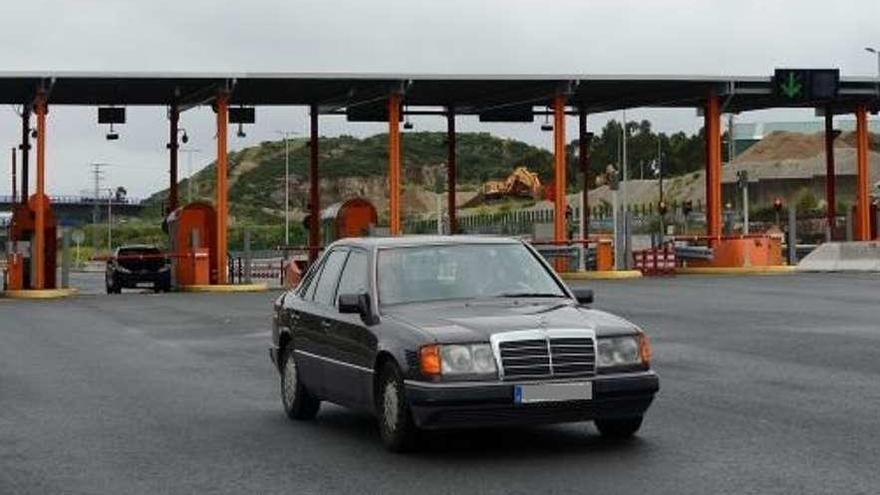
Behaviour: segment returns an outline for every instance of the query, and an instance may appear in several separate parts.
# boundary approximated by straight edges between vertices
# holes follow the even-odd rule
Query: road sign
[[[832,99],[837,96],[839,83],[839,69],[776,69],[774,77],[775,95],[789,104],[798,104],[811,101]]]

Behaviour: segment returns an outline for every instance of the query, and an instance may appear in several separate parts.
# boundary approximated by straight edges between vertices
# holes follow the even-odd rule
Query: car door
[[[336,280],[346,253],[335,250],[324,255],[319,261],[314,270],[309,272],[293,297],[285,298],[285,324],[290,328],[301,380],[314,393],[320,396],[324,396],[323,357],[326,352],[326,330],[322,324],[325,311],[315,300],[315,295],[321,283],[322,277],[326,281],[331,279]]]
[[[358,294],[369,293],[369,258],[367,252],[356,248],[352,248],[341,273],[337,290],[333,300],[334,310],[333,321],[327,332],[329,359],[325,364],[325,384],[330,394],[346,404],[354,406],[370,406],[372,381],[372,368],[376,346],[376,337],[358,314],[343,314],[338,312],[338,297],[342,294]]]
[[[296,346],[299,362],[307,362],[317,376],[319,392],[322,397],[332,400],[333,396],[329,392],[325,378],[327,361],[333,353],[328,336],[328,332],[333,324],[336,310],[334,305],[336,289],[339,281],[339,277],[349,251],[344,248],[335,248],[326,254],[323,260],[321,270],[313,283],[315,287],[310,286],[303,299],[304,311],[300,311],[298,327],[302,329],[303,339],[308,341],[301,348]]]

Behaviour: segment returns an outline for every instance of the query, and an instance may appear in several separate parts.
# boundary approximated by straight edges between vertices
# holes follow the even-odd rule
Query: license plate
[[[592,382],[574,382],[572,383],[534,384],[514,385],[514,402],[518,404],[523,404],[547,402],[557,402],[583,400],[592,400]]]

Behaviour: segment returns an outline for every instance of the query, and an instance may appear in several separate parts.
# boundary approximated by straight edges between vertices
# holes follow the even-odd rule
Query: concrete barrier
[[[822,244],[797,264],[797,271],[818,272],[845,271],[862,272],[880,272],[880,241],[869,241],[865,242],[831,242]]]

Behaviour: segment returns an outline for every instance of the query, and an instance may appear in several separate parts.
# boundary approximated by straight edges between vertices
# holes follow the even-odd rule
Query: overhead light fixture
[[[403,129],[406,130],[410,130],[414,128],[414,126],[410,120],[409,119],[408,107],[405,107],[404,111],[405,117],[405,121],[403,125]]]
[[[238,124],[238,129],[236,134],[238,138],[245,138],[246,136],[246,134],[243,129],[243,124],[241,123]]]
[[[182,143],[186,144],[189,140],[188,134],[187,134],[186,130],[183,130],[183,135],[182,133],[181,139]]]
[[[106,139],[111,141],[119,139],[119,135],[116,131],[115,133],[113,125],[111,122],[109,131],[106,135]]]
[[[545,120],[543,124],[541,126],[541,130],[547,132],[548,132],[553,130],[553,126],[549,121],[549,106],[547,109],[547,113],[545,113]]]
[[[37,130],[32,128],[30,134],[30,135],[32,139],[36,139],[38,135]]]

